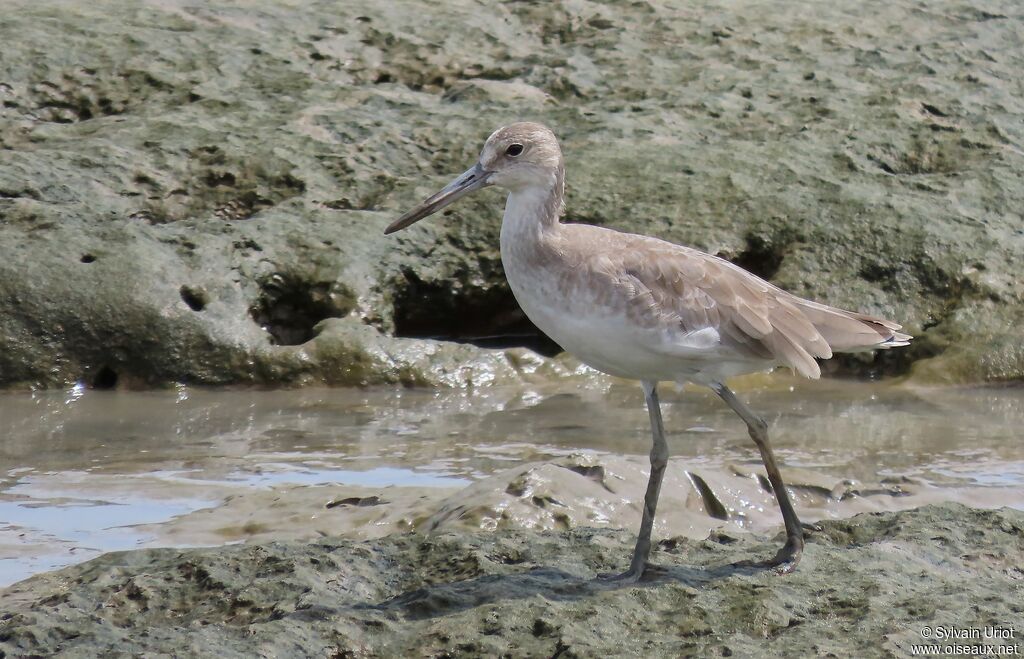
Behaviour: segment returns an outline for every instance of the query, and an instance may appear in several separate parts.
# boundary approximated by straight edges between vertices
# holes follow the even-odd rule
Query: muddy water
[[[158,393],[81,391],[0,395],[0,585],[107,551],[157,545],[191,546],[336,532],[367,538],[413,527],[434,527],[452,520],[489,529],[506,522],[536,526],[584,523],[635,526],[637,494],[618,491],[642,490],[644,457],[650,442],[642,397],[637,386],[610,381],[580,387],[575,383],[477,391],[375,390],[210,391],[185,388]],[[1024,507],[1024,389],[909,389],[874,383],[802,383],[778,377],[750,382],[742,395],[772,423],[776,451],[797,485],[810,494],[798,503],[810,518],[851,514],[860,510],[914,505],[917,500],[949,499],[982,506]],[[769,495],[744,489],[757,468],[756,455],[740,423],[712,394],[668,390],[661,393],[675,472],[682,481],[699,472],[738,526],[757,529],[778,523]],[[578,462],[602,463],[610,501],[596,502],[585,477],[575,481],[557,475],[579,476]],[[519,496],[527,478],[560,488],[556,495],[533,496],[520,514],[498,499]],[[707,533],[707,528],[670,517],[658,520],[661,532]],[[715,522],[707,495],[695,505],[679,489],[678,506]],[[466,514],[465,504],[473,500],[494,513]],[[547,501],[568,512],[546,517]],[[670,472],[666,509],[674,507]]]

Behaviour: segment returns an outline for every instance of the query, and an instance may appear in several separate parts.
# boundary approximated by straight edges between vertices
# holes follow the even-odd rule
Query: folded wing
[[[619,293],[626,296],[628,312],[636,322],[688,335],[710,327],[718,331],[722,345],[744,356],[774,361],[810,378],[818,378],[821,371],[815,359],[828,359],[836,352],[879,349],[906,345],[912,337],[899,331],[900,325],[880,318],[839,309],[797,297],[722,259],[693,249],[642,236],[636,236],[623,248],[621,242],[613,255],[602,254],[606,267],[594,269],[604,272]]]

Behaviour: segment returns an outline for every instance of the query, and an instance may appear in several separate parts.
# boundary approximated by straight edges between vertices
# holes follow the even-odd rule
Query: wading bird
[[[488,138],[475,165],[438,192],[394,221],[385,231],[388,235],[436,212],[469,193],[493,185],[508,191],[500,235],[500,253],[507,280],[521,308],[535,325],[566,350],[596,370],[641,382],[652,427],[651,467],[639,533],[629,569],[616,578],[638,582],[648,567],[653,522],[668,455],[656,387],[660,381],[706,385],[742,418],[758,448],[785,523],[786,541],[774,558],[756,564],[787,572],[796,567],[804,546],[803,532],[770,447],[766,424],[724,384],[728,377],[785,366],[810,379],[821,376],[816,359],[828,359],[835,353],[907,346],[911,338],[894,322],[801,299],[721,258],[651,237],[586,225],[560,223],[564,194],[564,161],[556,136],[544,125],[524,122],[501,127]]]

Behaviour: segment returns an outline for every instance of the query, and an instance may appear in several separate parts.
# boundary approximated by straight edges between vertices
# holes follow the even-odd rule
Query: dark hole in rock
[[[549,504],[556,506],[564,507],[566,505],[549,495],[538,496],[536,494],[532,499],[533,504],[539,508],[546,509]]]
[[[340,506],[345,506],[364,507],[381,505],[390,503],[375,495],[367,497],[350,497],[339,500],[332,500],[324,506],[329,509]]]
[[[505,491],[510,495],[518,497],[524,496],[527,491],[529,486],[524,477],[520,476],[508,484]]]
[[[941,117],[948,117],[948,114],[937,107],[933,105],[926,103],[922,103],[922,107],[925,111],[934,116]]]
[[[778,272],[783,260],[783,250],[769,238],[756,235],[748,235],[746,239],[746,249],[734,258],[728,259],[734,264],[766,280],[770,280]]]
[[[609,492],[613,492],[606,482],[605,479],[606,472],[604,467],[600,465],[594,465],[590,466],[586,465],[566,465],[565,468],[590,479],[600,484]]]
[[[97,259],[94,255],[86,253],[82,255],[80,259],[81,263],[92,263]]]
[[[937,344],[922,337],[908,347],[897,350],[881,350],[873,352],[851,353],[839,353],[829,360],[821,362],[823,375],[831,376],[856,377],[866,379],[876,379],[884,375],[902,375],[908,373],[915,361],[938,355],[941,351]]]
[[[299,345],[308,341],[316,335],[315,326],[324,319],[335,317],[340,318],[349,314],[355,306],[355,295],[341,283],[329,281],[315,281],[293,274],[276,274],[263,281],[259,298],[250,309],[251,317],[270,334],[272,343],[279,345]]]
[[[466,288],[454,282],[423,282],[410,273],[406,273],[406,285],[400,288],[394,299],[395,336],[407,338],[422,338],[467,343],[481,347],[499,349],[517,347],[525,347],[545,356],[553,356],[563,352],[563,348],[549,338],[526,317],[507,286],[493,286],[489,288]]]
[[[118,380],[118,374],[108,366],[103,366],[96,374],[92,382],[92,388],[97,389],[112,389],[116,387]]]
[[[738,541],[736,537],[729,535],[725,532],[714,530],[713,529],[708,537],[709,541],[724,545],[732,544]]]
[[[180,289],[180,294],[183,301],[194,311],[198,312],[203,310],[208,302],[207,294],[202,290],[183,285]]]
[[[211,187],[224,186],[231,187],[236,184],[236,176],[231,172],[223,171],[219,172],[215,171],[209,171],[203,178],[204,182]]]

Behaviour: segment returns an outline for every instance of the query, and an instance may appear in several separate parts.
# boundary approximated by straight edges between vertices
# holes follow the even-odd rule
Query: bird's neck
[[[564,170],[560,167],[551,173],[548,179],[542,182],[534,182],[528,185],[510,190],[506,203],[501,230],[501,244],[503,255],[513,243],[525,244],[538,243],[557,234],[562,226],[559,220],[561,214],[564,196]]]

